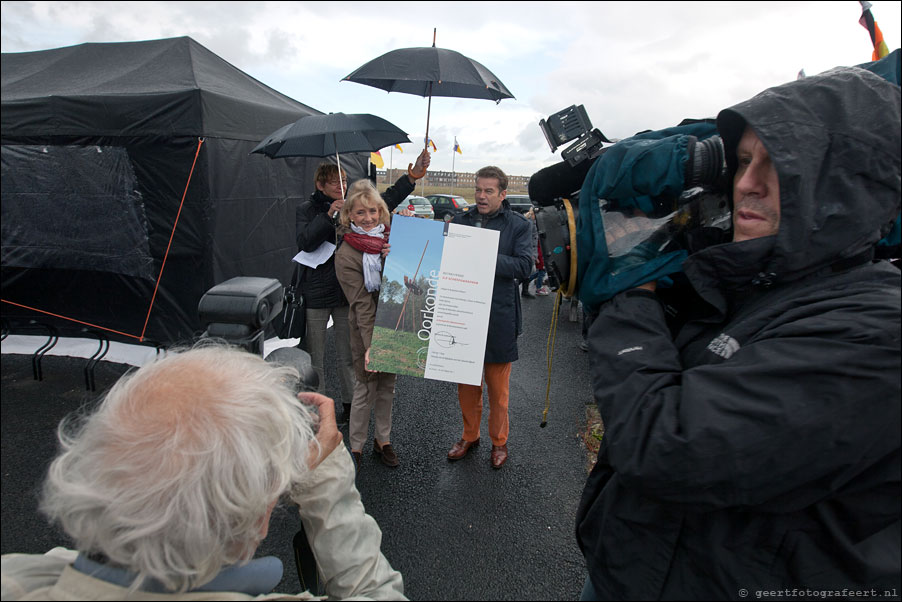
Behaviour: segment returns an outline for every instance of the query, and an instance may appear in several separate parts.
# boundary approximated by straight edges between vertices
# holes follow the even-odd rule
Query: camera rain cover
[[[590,168],[580,193],[579,218],[577,239],[578,251],[579,299],[591,310],[624,290],[680,272],[688,254],[684,242],[688,231],[696,227],[729,225],[728,207],[722,195],[708,193],[702,189],[684,190],[684,176],[690,137],[705,138],[717,133],[712,123],[696,123],[639,135],[620,142],[607,150]]]
[[[708,194],[701,187],[687,192],[675,201],[676,209],[660,217],[649,216],[639,209],[630,207],[621,209],[604,200],[599,201],[599,210],[602,215],[611,275],[616,275],[634,266],[647,263],[671,253],[685,250],[687,232],[704,227],[729,227],[730,215],[722,195]],[[661,211],[663,205],[656,208]]]

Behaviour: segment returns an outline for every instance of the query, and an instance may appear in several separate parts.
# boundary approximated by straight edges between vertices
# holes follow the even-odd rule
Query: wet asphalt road
[[[483,443],[460,462],[448,462],[445,455],[462,431],[455,384],[405,377],[398,378],[394,407],[392,441],[402,463],[397,469],[383,466],[367,445],[357,483],[368,512],[376,519],[383,531],[383,554],[404,576],[406,596],[415,600],[577,600],[587,573],[573,534],[575,512],[586,475],[586,453],[579,434],[586,422],[585,405],[591,402],[587,355],[578,349],[581,325],[568,319],[569,301],[562,308],[556,332],[551,384],[551,410],[546,428],[540,428],[545,400],[547,365],[546,349],[554,296],[524,299],[524,331],[519,340],[520,360],[513,365],[511,381],[509,460],[501,470],[492,470],[489,458],[491,448],[486,430],[488,405],[483,416]],[[47,463],[55,451],[54,428],[62,416],[97,396],[85,391],[84,360],[46,356],[43,382],[34,381],[30,356],[3,355],[2,366],[2,552],[43,552],[55,545],[67,545],[65,537],[48,526],[36,511],[37,491]],[[268,536],[257,555],[279,555],[286,569],[277,591],[300,592],[290,543],[299,525],[294,508],[287,504],[276,509]],[[126,367],[102,363],[96,374],[98,391],[110,386]],[[329,391],[338,391],[335,373],[327,365],[326,380]]]

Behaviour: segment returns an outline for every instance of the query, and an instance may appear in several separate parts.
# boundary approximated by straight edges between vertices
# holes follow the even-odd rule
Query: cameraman
[[[900,289],[900,272],[885,262],[873,262],[874,246],[900,211],[900,88],[863,69],[846,68],[776,87],[720,113],[717,120],[732,181],[732,240],[692,253],[682,267],[693,289],[695,317],[672,336],[653,283],[623,292],[601,307],[589,333],[594,392],[606,429],[596,464],[588,480],[577,515],[577,538],[589,568],[582,599],[739,599],[746,590],[798,588],[900,590]]]

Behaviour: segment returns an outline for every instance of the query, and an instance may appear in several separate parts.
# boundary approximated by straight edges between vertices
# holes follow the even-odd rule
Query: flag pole
[[[451,190],[451,194],[454,195],[454,188],[456,177],[455,162],[458,145],[455,135],[454,142],[454,148],[452,151],[452,171]]]

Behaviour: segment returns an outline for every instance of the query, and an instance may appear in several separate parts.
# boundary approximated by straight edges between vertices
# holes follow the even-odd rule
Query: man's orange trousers
[[[484,363],[484,383],[487,387],[489,400],[489,434],[493,444],[497,446],[506,444],[509,432],[508,406],[509,402],[509,381],[512,363]],[[480,438],[480,429],[483,406],[483,387],[465,384],[458,384],[458,395],[464,423],[463,440],[474,441]]]

